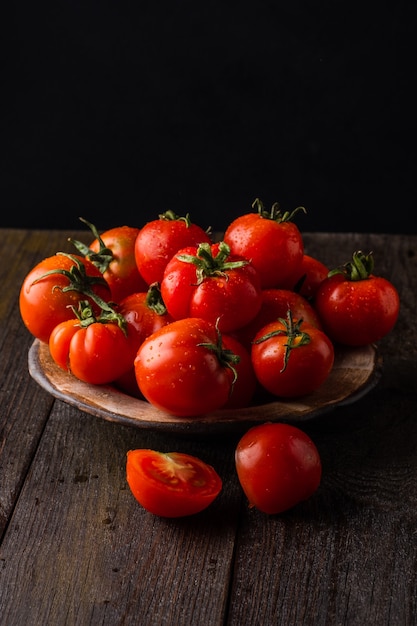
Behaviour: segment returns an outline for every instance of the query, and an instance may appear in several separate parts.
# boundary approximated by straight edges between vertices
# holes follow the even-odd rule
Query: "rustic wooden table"
[[[25,274],[42,258],[66,248],[67,236],[81,238],[86,232],[1,230],[0,267],[1,286],[0,521],[0,623],[5,626],[121,625],[136,624],[179,626],[261,626],[284,625],[411,626],[417,623],[417,347],[416,335],[417,237],[379,234],[304,234],[306,250],[333,267],[350,259],[353,250],[374,251],[377,272],[392,280],[400,292],[401,310],[395,330],[378,344],[384,367],[379,384],[357,403],[339,408],[303,425],[318,447],[323,461],[323,479],[317,493],[308,501],[279,516],[268,516],[248,507],[235,475],[233,455],[237,436],[190,437],[141,429],[100,419],[53,398],[29,376],[27,358],[32,339],[19,318],[18,293]],[[125,480],[125,452],[140,446],[166,451],[179,450],[195,454],[215,466],[224,479],[224,491],[212,506],[197,516],[176,520],[160,519],[145,512],[132,497]]]

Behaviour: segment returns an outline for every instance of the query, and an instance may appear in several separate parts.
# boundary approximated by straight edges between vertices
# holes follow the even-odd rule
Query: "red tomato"
[[[251,359],[250,353],[244,345],[232,336],[222,334],[222,342],[225,350],[229,350],[238,356],[240,360],[234,366],[236,370],[237,376],[232,388],[231,393],[227,401],[222,408],[227,409],[237,409],[249,406],[255,394],[258,385]]]
[[[139,347],[147,337],[157,330],[169,323],[174,321],[167,311],[161,295],[160,289],[158,284],[153,284],[144,292],[133,293],[124,298],[119,304],[117,311],[126,321],[129,338],[136,352]]]
[[[152,404],[163,411],[178,416],[197,416],[217,410],[228,401],[235,376],[234,361],[238,358],[224,349],[221,338],[214,324],[206,320],[195,318],[186,318],[166,325],[148,337],[139,348],[134,364],[138,386],[144,397]]]
[[[87,300],[91,303],[97,296],[102,300],[107,301],[110,297],[110,289],[98,268],[88,260],[81,256],[59,253],[41,261],[26,276],[21,287],[19,299],[20,314],[25,325],[33,336],[47,343],[54,327],[62,321],[75,318],[71,307],[77,308],[80,301]],[[101,306],[92,304],[94,311],[99,312]]]
[[[140,274],[136,264],[135,253],[135,247],[136,239],[139,233],[139,228],[127,226],[118,226],[104,232],[100,235],[94,225],[82,219],[90,228],[95,238],[89,247],[78,241],[72,240],[72,242],[80,253],[96,265],[104,276],[111,290],[111,298],[113,302],[117,303],[130,294],[141,291],[146,291],[148,285]]]
[[[374,264],[371,254],[366,256],[360,252],[353,254],[353,261],[346,264],[341,271],[337,270],[322,282],[317,291],[314,304],[326,333],[333,341],[344,345],[359,346],[370,344],[378,341],[388,334],[393,328],[399,315],[400,301],[398,292],[392,283],[385,278],[376,276],[372,273]]]
[[[277,514],[283,512],[308,499],[315,493],[321,483],[322,467],[321,460],[317,447],[309,436],[297,427],[282,423],[266,423],[250,428],[238,442],[235,453],[235,461],[238,478],[251,507],[255,507],[266,514]]]
[[[184,453],[177,452],[165,453],[147,449],[136,449],[127,452],[126,473],[127,482],[134,497],[148,512],[162,517],[175,518],[196,514],[207,508],[216,498],[220,494],[222,487],[222,480],[213,467],[194,456]]]
[[[79,319],[63,321],[55,327],[50,335],[49,344],[51,356],[58,366],[65,370],[70,372],[77,378],[85,382],[98,385],[111,383],[131,368],[134,357],[128,338],[117,323],[110,323],[94,322],[85,327],[81,327]]]
[[[179,251],[167,264],[161,284],[161,294],[169,313],[176,319],[191,317],[199,317],[217,324],[221,332],[229,333],[243,326],[253,319],[260,309],[262,296],[258,273],[247,259],[230,254],[228,245],[221,242],[211,245],[204,243],[197,247],[188,247]]]
[[[168,262],[178,250],[190,246],[197,246],[202,242],[212,243],[208,233],[199,226],[191,222],[188,214],[184,217],[179,217],[171,210],[159,215],[159,219],[153,220],[143,226],[136,240],[135,249],[136,264],[142,276],[149,285],[153,283],[162,281],[164,270]]]
[[[301,206],[290,214],[281,212],[278,203],[274,204],[270,213],[265,211],[261,202],[257,199],[252,205],[258,207],[258,212],[243,214],[230,223],[224,234],[224,240],[230,247],[231,253],[249,259],[259,274],[262,288],[277,287],[286,287],[290,284],[294,284],[300,273],[304,250],[303,238],[298,228],[291,220],[297,210],[305,210]]]
[[[252,346],[252,361],[256,376],[261,385],[273,395],[287,398],[303,396],[311,393],[320,387],[330,374],[334,361],[334,350],[332,342],[321,330],[300,320],[296,322],[292,319],[291,312],[288,312],[288,319],[272,322],[261,329],[255,336]]]
[[[241,329],[237,330],[234,334],[242,343],[250,349],[254,338],[257,332],[268,323],[278,320],[278,318],[286,318],[288,310],[290,309],[294,318],[299,319],[321,329],[321,323],[317,313],[308,300],[298,293],[290,290],[271,288],[262,290],[262,303],[260,311],[251,322]]]
[[[309,255],[304,254],[300,270],[300,274],[290,288],[302,295],[311,302],[313,300],[318,287],[327,276],[329,272],[329,268],[318,259]]]
[[[128,337],[135,354],[145,339],[154,332],[174,320],[167,312],[161,296],[158,284],[154,284],[149,287],[147,291],[131,294],[122,300],[118,307],[118,312],[126,319]],[[115,381],[116,386],[130,395],[140,398],[143,397],[138,387],[135,374],[133,362],[132,360],[132,367],[127,373]]]

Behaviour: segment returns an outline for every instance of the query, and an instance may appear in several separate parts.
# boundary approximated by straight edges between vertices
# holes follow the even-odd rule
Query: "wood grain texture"
[[[280,516],[268,516],[248,507],[234,471],[235,434],[202,436],[151,431],[98,419],[54,398],[32,380],[27,369],[27,356],[32,340],[20,320],[17,306],[20,283],[36,261],[64,247],[67,234],[60,232],[7,230],[2,231],[0,274],[2,281],[0,344],[1,401],[0,410],[0,622],[8,626],[104,625],[207,626],[289,626],[303,624],[318,626],[413,626],[417,621],[417,355],[415,332],[417,280],[417,237],[376,234],[305,234],[306,250],[332,266],[346,262],[354,250],[374,251],[376,271],[392,280],[399,290],[402,306],[396,328],[377,346],[384,360],[380,383],[355,404],[341,407],[301,426],[314,439],[323,461],[323,480],[314,497]],[[225,483],[220,497],[203,513],[180,520],[165,520],[148,514],[136,503],[125,482],[125,452],[140,446],[166,451],[179,450],[199,456],[217,468]]]

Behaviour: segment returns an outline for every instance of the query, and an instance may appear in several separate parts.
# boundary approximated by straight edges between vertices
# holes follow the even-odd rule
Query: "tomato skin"
[[[208,320],[213,323],[218,323],[218,327],[221,332],[230,333],[248,323],[257,313],[261,305],[262,293],[258,274],[252,264],[247,262],[242,267],[226,270],[222,273],[207,276],[198,284],[196,265],[182,261],[178,257],[184,255],[197,256],[198,247],[188,247],[178,251],[167,264],[161,284],[161,293],[168,311],[176,320],[188,317],[198,317]],[[240,261],[246,261],[243,257],[229,255],[227,262]],[[211,244],[211,252],[215,257],[218,252],[220,243]]]
[[[132,348],[127,337],[116,323],[105,323],[95,322],[84,328],[80,327],[78,320],[68,320],[59,324],[53,329],[49,341],[50,354],[59,367],[70,372],[77,378],[87,383],[100,385],[110,383],[129,370],[132,366],[134,355]]]
[[[347,279],[343,274],[334,274],[323,281],[316,292],[314,306],[321,320],[325,332],[333,341],[344,345],[361,346],[377,342],[385,336],[393,329],[399,314],[400,302],[398,293],[393,284],[384,278],[371,275],[367,279],[353,281]]]
[[[140,346],[147,337],[167,324],[175,320],[167,313],[158,313],[147,303],[148,292],[139,292],[128,295],[120,302],[118,308],[118,312],[126,319],[128,337],[135,355]],[[143,399],[143,396],[138,387],[134,367],[134,359],[133,357],[131,369],[115,381],[116,386],[127,393],[129,395]]]
[[[294,283],[290,285],[290,288],[295,290],[309,301],[313,301],[318,288],[322,281],[327,278],[329,271],[328,267],[318,259],[307,254],[304,253],[299,275]],[[301,287],[296,288],[301,280]]]
[[[176,452],[164,453],[148,449],[137,449],[128,451],[126,465],[126,478],[132,494],[141,505],[152,514],[163,517],[174,518],[193,515],[204,510],[215,500],[222,490],[222,480],[213,467],[200,459],[189,454]]]
[[[135,250],[136,239],[140,231],[139,228],[124,225],[113,228],[106,231],[100,235],[103,242],[112,252],[114,257],[110,264],[108,269],[102,274],[111,288],[111,298],[113,302],[118,303],[124,298],[130,294],[147,290],[147,283],[141,275],[136,265]],[[98,239],[94,239],[90,245],[90,249],[97,253],[100,249],[100,243]]]
[[[299,277],[304,251],[304,245],[302,235],[295,223],[287,221],[279,222],[265,218],[256,213],[248,213],[240,216],[230,223],[224,234],[224,240],[230,247],[232,253],[249,259],[259,274],[262,288],[277,287],[287,288],[289,284],[295,284],[297,275]]]
[[[212,350],[201,344],[207,343],[216,344],[218,337],[214,324],[200,318],[187,318],[175,321],[163,327],[148,337],[139,348],[134,363],[138,387],[145,398],[156,407],[168,413],[178,416],[196,416],[217,410],[226,403],[230,395],[234,372],[228,367],[221,364],[217,356]]]
[[[244,434],[238,443],[235,452],[235,466],[241,486],[249,502],[250,507],[255,507],[266,514],[279,514],[310,498],[317,490],[321,482],[322,470],[321,459],[316,445],[306,433],[297,427],[278,422],[261,424],[250,429]]]
[[[135,256],[137,268],[148,285],[162,281],[164,271],[168,262],[178,250],[190,246],[197,246],[202,242],[211,243],[211,237],[198,225],[193,223],[186,219],[176,218],[167,219],[162,216],[158,219],[150,221],[142,227],[135,243]]]
[[[331,341],[324,332],[308,323],[303,322],[300,326],[300,330],[308,334],[310,338],[310,343],[296,347],[291,350],[287,365],[284,370],[284,357],[289,337],[284,334],[278,335],[257,343],[256,342],[271,332],[285,329],[284,325],[280,320],[266,325],[255,336],[251,353],[252,361],[256,376],[261,385],[268,391],[275,396],[286,398],[300,397],[312,393],[322,385],[330,374],[334,361],[334,348]]]
[[[221,409],[237,409],[249,406],[255,394],[258,384],[253,367],[250,352],[242,343],[230,335],[222,334],[222,340],[224,347],[240,357],[239,362],[234,366],[237,373],[237,378],[233,385],[231,393],[228,399]]]
[[[57,254],[41,260],[26,276],[21,286],[19,298],[19,305],[22,321],[33,336],[48,344],[50,335],[54,327],[61,322],[75,317],[71,308],[72,305],[76,310],[81,300],[88,300],[91,304],[91,299],[78,291],[63,291],[69,284],[69,279],[65,276],[58,273],[47,276],[43,275],[52,270],[60,270],[69,271],[75,266],[75,262],[68,256]],[[88,277],[103,279],[101,272],[91,262],[79,255],[70,255],[84,265]],[[92,286],[92,291],[102,299],[108,301],[111,295],[110,288],[104,280],[104,284],[97,284]],[[93,304],[93,310],[97,313],[100,309]]]
[[[129,339],[136,353],[139,347],[147,337],[167,324],[175,320],[167,312],[160,314],[156,313],[147,303],[147,291],[130,294],[119,303],[117,310],[126,320]]]
[[[318,328],[322,326],[319,316],[312,305],[305,297],[298,293],[287,289],[270,288],[262,290],[262,303],[259,312],[251,322],[242,328],[237,330],[234,334],[244,345],[251,349],[252,342],[258,331],[268,323],[275,321],[279,318],[286,318],[288,309],[291,309],[294,318],[298,319],[302,318],[306,322]]]

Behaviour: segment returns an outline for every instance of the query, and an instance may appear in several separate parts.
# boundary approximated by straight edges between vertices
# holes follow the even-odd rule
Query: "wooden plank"
[[[6,624],[102,624],[137,623],[139,616],[148,624],[218,624],[222,622],[226,604],[241,493],[234,477],[230,443],[198,441],[166,437],[110,423],[80,412],[57,401],[49,420],[2,545],[0,573],[0,612]],[[125,477],[126,451],[136,447],[147,447],[168,451],[173,448],[196,454],[216,467],[225,480],[222,494],[208,510],[190,518],[167,520],[152,516],[141,508],[128,489]]]
[[[355,405],[341,408],[304,427],[317,443],[323,460],[323,482],[315,497],[281,516],[267,516],[248,508],[237,481],[233,459],[236,439],[182,437],[142,430],[107,422],[51,399],[33,384],[24,366],[30,340],[12,314],[20,280],[45,248],[61,242],[62,233],[40,233],[6,236],[8,255],[16,240],[24,249],[19,262],[11,263],[13,276],[4,276],[9,283],[1,334],[4,351],[1,356],[2,392],[5,398],[0,410],[3,448],[0,453],[0,495],[6,503],[4,522],[5,530],[0,552],[0,615],[6,626],[96,624],[203,625],[328,624],[405,626],[416,622],[417,610],[416,547],[415,534],[417,505],[416,348],[414,328],[417,285],[416,238],[384,235],[318,234],[305,236],[306,250],[332,265],[347,262],[355,249],[374,250],[378,271],[398,284],[401,298],[400,318],[394,332],[380,343],[385,366],[379,386]],[[166,451],[175,449],[195,454],[213,464],[224,479],[223,494],[206,512],[181,520],[165,520],[148,515],[134,500],[125,482],[125,453],[133,447],[149,447]],[[14,475],[6,460],[20,468]],[[8,490],[14,488],[13,497],[5,496],[5,482]]]
[[[328,234],[311,240],[311,253],[320,253],[316,243],[321,243],[328,259],[343,258],[348,249],[375,249],[381,274],[392,280],[399,290],[401,299],[400,317],[392,334],[379,343],[384,359],[383,377],[377,388],[355,405],[337,409],[305,428],[318,446],[323,462],[323,480],[318,492],[311,500],[280,516],[268,517],[254,510],[243,509],[241,532],[237,546],[234,579],[228,623],[232,626],[246,624],[330,624],[403,626],[416,623],[417,615],[417,545],[415,531],[417,520],[417,437],[416,403],[417,353],[414,328],[417,286],[417,255],[415,238],[345,235],[336,239]]]
[[[27,231],[14,229],[1,231],[1,244],[0,283],[2,287],[2,296],[0,300],[0,369],[1,391],[0,422],[0,537],[14,505],[30,462],[37,445],[53,402],[52,398],[30,379],[27,373],[27,360],[28,350],[33,338],[24,326],[19,313],[18,302],[20,287],[29,270],[43,258],[60,250],[69,250],[68,236],[61,231]]]

